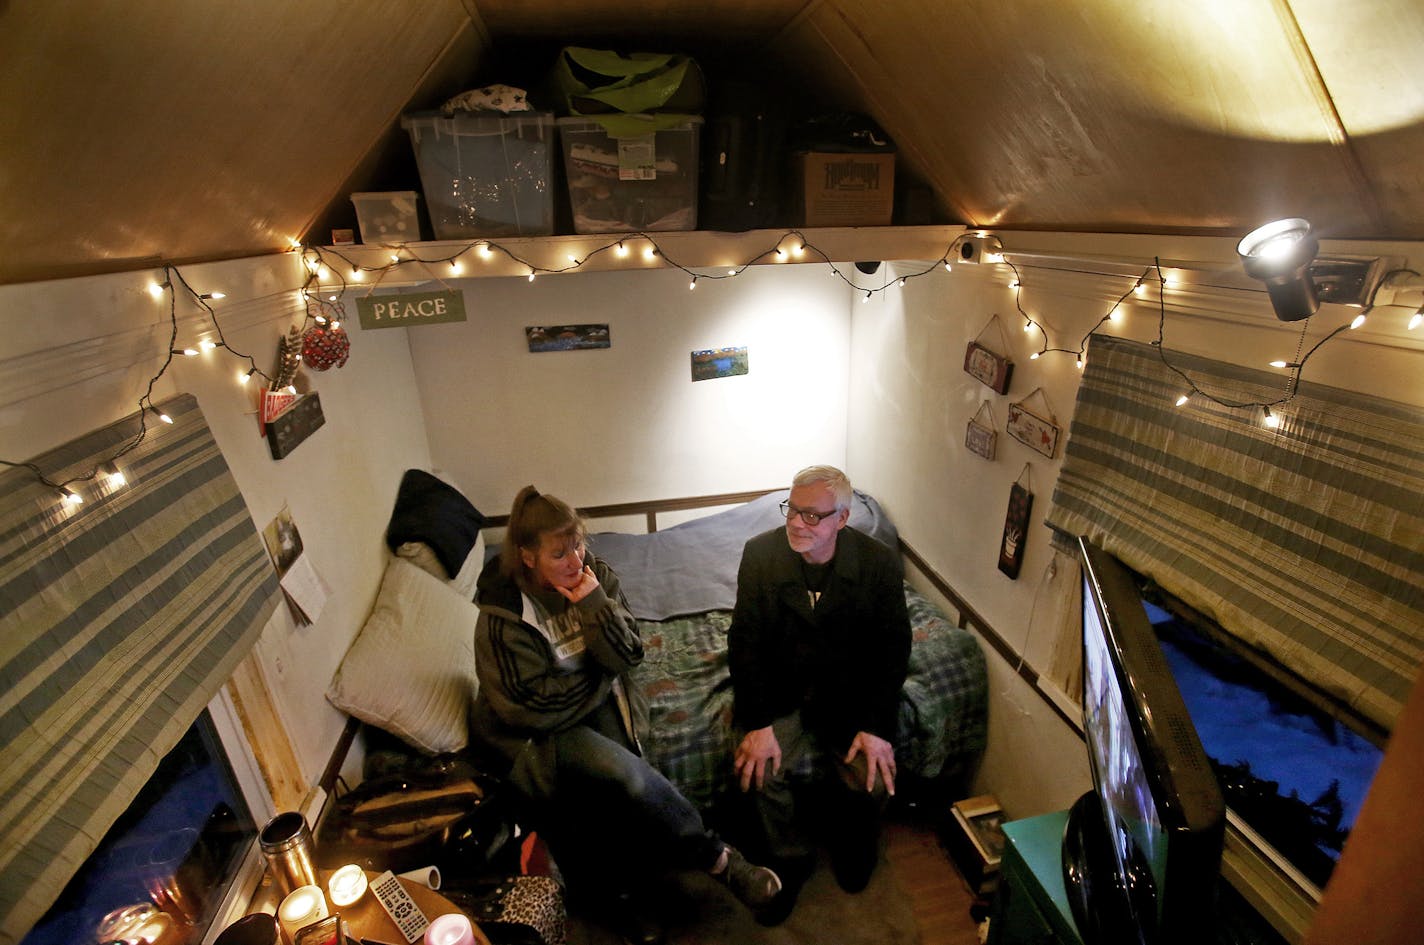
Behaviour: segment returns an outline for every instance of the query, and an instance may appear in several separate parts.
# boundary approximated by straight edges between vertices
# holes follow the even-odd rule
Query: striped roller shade
[[[129,484],[110,489],[101,477],[71,486],[86,498],[82,507],[66,506],[27,470],[11,469],[0,475],[0,878],[0,943],[16,942],[39,919],[155,769],[248,652],[281,597],[276,577],[254,523],[193,396],[182,395],[162,405],[174,424],[150,422],[143,440],[118,460]],[[53,482],[84,474],[134,440],[141,428],[136,415],[33,460]]]
[[[1191,387],[1167,366],[1152,346],[1094,335],[1047,524],[1072,535],[1086,534],[1140,573],[1386,730],[1391,729],[1424,656],[1424,413],[1414,407],[1317,385],[1301,384],[1296,397],[1276,410],[1283,422],[1275,431],[1263,425],[1261,409],[1223,407],[1198,396],[1179,409],[1174,402]],[[1282,396],[1286,376],[1170,353],[1171,363],[1186,372],[1199,389],[1230,402],[1269,402]]]

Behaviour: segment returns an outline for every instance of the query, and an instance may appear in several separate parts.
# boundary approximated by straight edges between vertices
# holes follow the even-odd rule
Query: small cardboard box
[[[891,224],[894,201],[895,152],[826,152],[810,151],[794,154],[797,203],[801,211],[800,225],[811,227],[858,226],[882,226]]]
[[[943,842],[969,885],[980,897],[988,897],[997,886],[1004,841],[1002,826],[1004,819],[1002,810],[992,795],[981,795],[956,802],[952,805],[951,814],[944,827]]]

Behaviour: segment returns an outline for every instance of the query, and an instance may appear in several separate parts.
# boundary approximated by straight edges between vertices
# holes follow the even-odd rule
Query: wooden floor
[[[974,897],[968,885],[944,850],[934,831],[926,827],[892,821],[885,826],[885,853],[887,861],[897,874],[900,885],[912,896],[912,907],[920,935],[920,945],[979,945],[978,925],[970,912]]]

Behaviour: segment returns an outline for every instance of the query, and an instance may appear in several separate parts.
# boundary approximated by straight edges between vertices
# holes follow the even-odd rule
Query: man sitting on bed
[[[893,747],[899,694],[906,676],[911,637],[899,557],[889,547],[848,525],[853,491],[845,474],[831,466],[811,466],[797,473],[782,511],[787,524],[754,537],[745,545],[739,569],[736,602],[729,634],[729,656],[737,726],[744,734],[733,759],[741,792],[750,792],[753,825],[783,883],[782,893],[757,915],[762,924],[777,925],[789,916],[800,889],[814,868],[815,847],[806,825],[806,787],[824,787],[823,817],[834,875],[844,891],[857,892],[866,887],[878,856],[880,821],[893,790],[896,770]]]

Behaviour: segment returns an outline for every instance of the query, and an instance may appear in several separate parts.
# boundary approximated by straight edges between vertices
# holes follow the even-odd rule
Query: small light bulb
[[[1175,405],[1179,408],[1189,402],[1189,395],[1183,393],[1176,401]]]
[[[156,299],[162,297],[166,284],[167,283],[162,284],[155,282],[151,282],[148,286],[148,293]]]
[[[482,258],[487,259],[491,258],[494,255],[489,243],[485,243],[480,246],[479,252]]]
[[[1122,314],[1119,310],[1115,309],[1108,315],[1109,320],[1115,324],[1120,323],[1122,318]]]
[[[226,294],[220,291],[213,291],[215,292],[205,293],[200,295],[199,298],[203,300],[220,300],[226,297]]]
[[[1280,423],[1280,418],[1271,412],[1269,407],[1264,407],[1264,422],[1267,427],[1274,429],[1279,427]]]
[[[1030,356],[1030,360],[1037,360],[1040,356],[1041,352],[1033,352]]]
[[[396,264],[400,263],[401,259],[400,254],[391,254],[390,260],[392,264]]]
[[[302,249],[303,245],[299,239],[290,236],[288,239],[289,248],[292,250],[298,250]]]
[[[984,255],[984,259],[986,263],[996,264],[1004,262],[1004,256],[1000,253],[991,252]]]
[[[619,241],[615,251],[617,256],[621,258],[626,257],[629,253],[628,247],[621,241]]]
[[[172,425],[174,422],[170,415],[160,411],[158,411],[158,416],[161,422]]]
[[[319,314],[314,316],[314,321],[320,326],[326,326],[327,320],[325,316]]]
[[[340,320],[332,320],[331,325],[332,330],[339,329],[341,324]]]
[[[451,260],[450,266],[452,275],[459,275],[463,270],[463,264],[458,260]]]
[[[209,339],[205,339],[199,342],[199,350],[202,352],[209,352],[216,349],[217,344]]]
[[[738,270],[735,268],[728,270],[727,276],[734,277],[738,274]]]
[[[63,486],[58,489],[63,501],[66,505],[75,506],[82,504],[83,498],[76,492],[67,487]]]
[[[1133,291],[1136,295],[1141,296],[1145,294],[1146,290],[1146,285],[1139,281],[1134,287]]]
[[[1008,283],[1008,287],[1013,289],[1017,289],[1021,286],[1019,280],[1012,280]]]
[[[294,395],[297,394],[297,390],[294,385],[287,385],[286,392]]]
[[[1034,323],[1031,319],[1027,320],[1023,328],[1024,333],[1028,333],[1032,331],[1034,327]]]
[[[528,281],[532,283],[536,277],[536,273],[531,270],[527,277]]]
[[[1356,315],[1349,326],[1351,330],[1357,329],[1365,323],[1366,319],[1366,315],[1363,312],[1357,315]]]
[[[317,270],[318,279],[324,281],[328,279],[330,274],[329,270],[325,265],[321,265]]]
[[[1415,330],[1424,320],[1424,311],[1419,311],[1412,316],[1407,326],[1408,330]]]
[[[1270,367],[1281,369],[1289,366],[1288,362],[1278,359],[1269,362]]]
[[[862,301],[863,303],[867,303],[870,301],[872,293],[871,291],[867,291]]]
[[[906,284],[906,279],[902,277],[898,281],[898,286],[903,288]]]
[[[775,255],[778,261],[783,261],[786,257],[786,253],[782,248],[778,247],[775,252]]]
[[[799,244],[793,248],[792,253],[795,256],[799,258],[804,254],[806,248],[804,244]]]
[[[126,476],[119,470],[114,462],[110,461],[101,464],[98,468],[98,472],[105,477],[109,486],[116,488],[126,484]]]
[[[174,353],[180,354],[187,357],[195,357],[200,353],[196,348],[185,348],[180,350],[175,349]]]
[[[1085,364],[1084,360],[1080,355],[1075,362],[1075,367],[1080,370],[1084,369]]]
[[[694,290],[697,286],[697,277],[694,276],[690,282],[688,286],[689,290]]]
[[[244,372],[240,370],[238,372],[238,382],[244,385],[249,382],[256,368]]]
[[[364,274],[363,270],[358,267],[353,267],[351,275],[352,281],[362,281]]]
[[[580,265],[580,260],[576,255],[571,253],[567,257],[572,264],[576,266]]]
[[[650,261],[655,259],[658,251],[651,245],[644,249],[644,258]]]
[[[946,261],[944,264],[945,271],[952,272],[952,266],[950,262]]]

